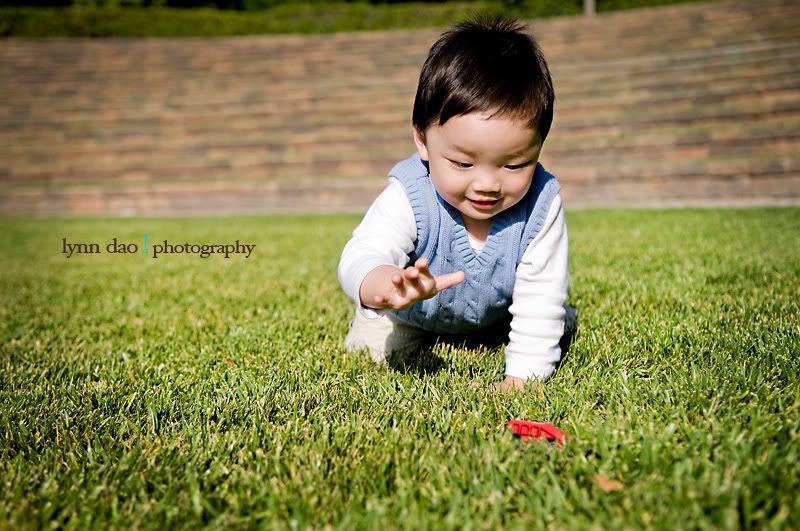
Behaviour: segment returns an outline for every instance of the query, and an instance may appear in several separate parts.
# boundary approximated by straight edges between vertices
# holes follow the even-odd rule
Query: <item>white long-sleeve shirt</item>
[[[559,342],[564,332],[565,304],[569,280],[568,263],[568,236],[561,197],[557,194],[551,204],[544,226],[528,246],[516,271],[512,300],[509,310],[512,316],[509,342],[505,349],[506,366],[505,374],[521,378],[537,378],[543,380],[551,375],[561,356]],[[372,204],[343,250],[338,269],[338,277],[344,291],[356,304],[357,310],[368,318],[379,318],[388,310],[375,310],[362,305],[359,296],[360,287],[366,275],[380,265],[390,265],[400,268],[406,267],[416,239],[416,222],[412,208],[400,181],[391,177],[387,186]],[[468,234],[470,244],[477,254],[485,244]]]

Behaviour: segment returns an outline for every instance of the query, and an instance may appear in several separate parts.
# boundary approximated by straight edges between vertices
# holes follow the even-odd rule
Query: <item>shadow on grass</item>
[[[435,374],[447,366],[445,359],[438,355],[433,348],[427,346],[415,352],[407,354],[397,353],[392,353],[387,356],[387,363],[390,368],[404,374],[412,373],[419,376]]]
[[[446,360],[437,353],[437,346],[451,346],[455,348],[475,349],[482,348],[492,349],[508,343],[511,323],[505,323],[499,330],[488,335],[484,333],[469,335],[442,335],[434,336],[416,351],[411,353],[390,353],[386,359],[388,367],[404,374],[413,373],[420,376],[435,374],[447,366]],[[567,305],[565,331],[559,342],[561,353],[561,358],[557,364],[556,369],[562,364],[577,334],[578,322],[576,308]]]

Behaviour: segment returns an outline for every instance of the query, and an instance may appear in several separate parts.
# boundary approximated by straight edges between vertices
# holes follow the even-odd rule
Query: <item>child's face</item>
[[[428,161],[432,182],[439,194],[451,205],[460,211],[465,222],[485,222],[502,211],[511,207],[520,201],[528,191],[543,143],[537,130],[531,129],[526,122],[497,116],[490,119],[482,113],[475,112],[453,117],[442,126],[432,125],[422,134],[415,130],[414,137],[421,158]]]

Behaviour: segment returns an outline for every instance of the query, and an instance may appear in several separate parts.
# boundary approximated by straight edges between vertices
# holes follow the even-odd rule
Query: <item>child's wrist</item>
[[[376,267],[369,272],[363,279],[359,289],[359,294],[360,304],[364,307],[372,309],[386,309],[378,305],[374,302],[376,296],[388,293],[392,285],[391,279],[394,274],[399,273],[403,274],[401,269],[389,264]]]

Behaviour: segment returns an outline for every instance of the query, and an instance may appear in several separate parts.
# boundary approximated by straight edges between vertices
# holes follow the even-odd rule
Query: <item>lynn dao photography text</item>
[[[160,243],[154,243],[148,247],[149,234],[145,233],[143,238],[142,253],[150,256],[154,259],[166,254],[194,254],[202,258],[208,258],[214,255],[220,255],[227,259],[234,255],[239,255],[248,259],[256,246],[255,244],[241,243],[238,239],[231,243],[220,244],[170,243],[166,238]],[[68,259],[75,255],[94,254],[112,254],[119,255],[140,253],[139,244],[132,242],[123,242],[115,237],[110,241],[102,244],[94,242],[70,242],[65,236],[62,240],[62,248],[61,253]]]

